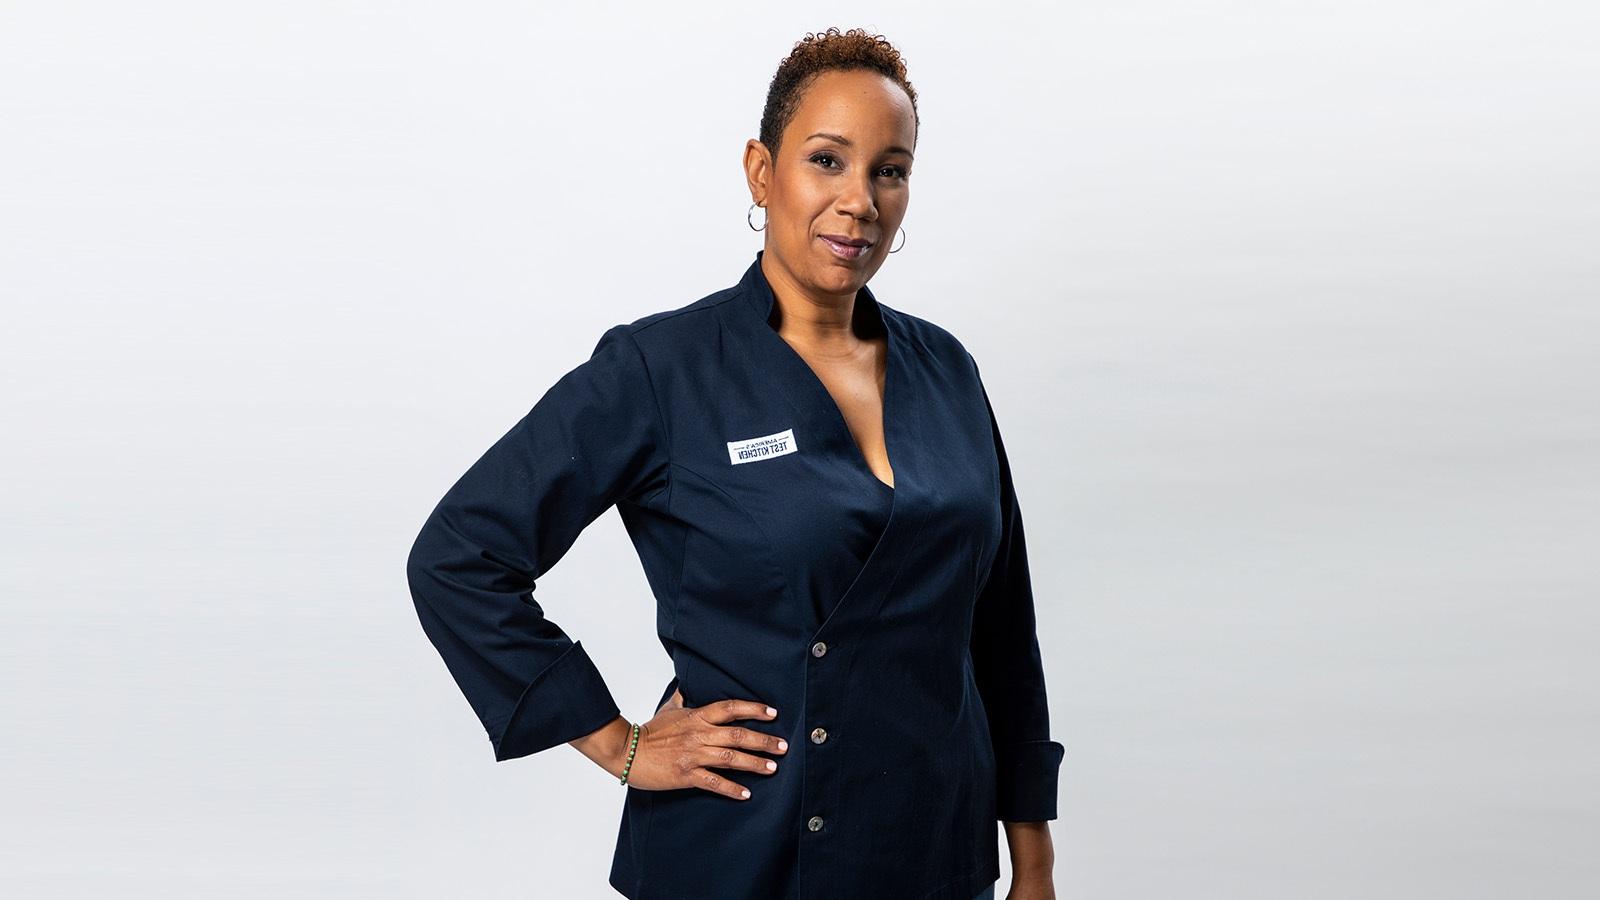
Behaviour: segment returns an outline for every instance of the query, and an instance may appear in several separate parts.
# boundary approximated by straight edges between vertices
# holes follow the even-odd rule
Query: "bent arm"
[[[425,521],[409,553],[405,571],[420,624],[489,735],[497,762],[520,757],[591,735],[619,718],[620,711],[605,681],[585,649],[548,616],[534,595],[535,582],[561,559],[585,527],[621,498],[638,498],[663,488],[667,470],[661,422],[642,357],[624,325],[603,334],[590,359],[566,374],[452,486]]]

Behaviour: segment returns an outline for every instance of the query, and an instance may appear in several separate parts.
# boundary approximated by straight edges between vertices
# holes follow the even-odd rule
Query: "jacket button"
[[[814,657],[821,657],[827,652],[827,646],[823,641],[818,641],[812,645],[811,652]]]
[[[827,731],[823,728],[819,727],[812,730],[810,737],[813,743],[820,744],[824,742],[827,737]]]
[[[807,825],[808,829],[813,832],[818,831],[823,827],[824,821],[822,817],[818,816],[813,816],[808,820]]]

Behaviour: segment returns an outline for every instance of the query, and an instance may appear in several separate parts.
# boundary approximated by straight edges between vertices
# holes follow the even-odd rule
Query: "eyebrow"
[[[806,140],[819,137],[827,139],[843,146],[853,146],[852,142],[843,136],[834,133],[820,132],[807,136]],[[898,145],[894,145],[887,148],[887,152],[894,153],[901,153],[914,159],[914,156],[911,151]]]

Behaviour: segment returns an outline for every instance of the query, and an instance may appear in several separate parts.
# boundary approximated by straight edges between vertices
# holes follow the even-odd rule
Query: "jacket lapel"
[[[760,267],[761,250],[738,285],[741,295],[733,300],[741,327],[758,351],[754,356],[772,368],[780,391],[803,421],[830,434],[833,444],[850,450],[849,464],[862,481],[862,490],[879,490],[893,495],[885,527],[845,593],[832,607],[811,640],[829,642],[837,636],[840,651],[848,653],[856,642],[846,638],[857,634],[875,615],[889,593],[930,508],[924,494],[919,449],[922,444],[916,407],[920,400],[913,387],[922,380],[910,378],[908,367],[920,364],[919,352],[911,346],[894,311],[883,307],[865,285],[858,294],[857,303],[869,303],[869,312],[880,317],[886,333],[888,357],[885,380],[884,415],[885,440],[896,484],[891,490],[870,471],[833,397],[808,364],[768,324],[775,297]]]

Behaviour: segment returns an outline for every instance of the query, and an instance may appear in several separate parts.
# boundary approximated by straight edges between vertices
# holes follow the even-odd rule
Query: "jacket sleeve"
[[[533,597],[536,579],[555,565],[590,523],[620,499],[641,500],[665,487],[668,469],[663,424],[643,358],[626,325],[617,325],[603,334],[589,359],[560,378],[527,413],[455,482],[426,519],[409,553],[406,576],[421,626],[489,735],[497,762],[525,756],[591,733],[621,714],[608,687],[583,647],[551,620]]]
[[[1013,822],[1040,821],[1056,819],[1058,773],[1065,746],[1050,739],[1046,686],[1038,640],[1022,517],[1001,435],[987,393],[983,391],[999,466],[1002,533],[993,563],[978,593],[970,645],[975,677],[988,717],[997,767],[997,818]]]

